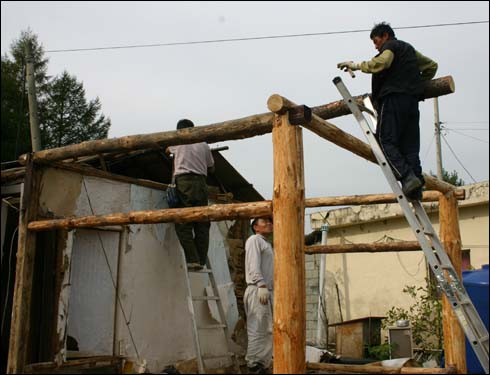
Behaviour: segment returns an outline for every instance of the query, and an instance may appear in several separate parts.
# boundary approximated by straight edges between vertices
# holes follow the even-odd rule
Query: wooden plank
[[[22,197],[19,221],[18,248],[17,253],[16,274],[13,299],[11,331],[10,334],[7,373],[22,373],[26,360],[29,344],[30,312],[31,308],[32,286],[33,277],[36,240],[36,234],[28,230],[27,226],[29,222],[35,220],[37,216],[39,194],[40,172],[29,158],[26,168],[26,177],[24,183],[24,191]]]
[[[304,249],[306,254],[327,254],[350,253],[365,253],[367,252],[372,253],[387,252],[410,251],[416,251],[421,250],[420,245],[418,241],[403,241],[401,242],[377,243],[341,244],[343,245],[322,245],[308,246]]]
[[[50,162],[48,163],[44,162],[40,162],[41,164],[56,168],[75,172],[83,175],[103,178],[107,179],[151,188],[159,190],[166,190],[169,185],[148,180],[134,178],[126,176],[116,174],[88,166],[77,164],[72,163]]]
[[[452,193],[449,193],[440,197],[439,204],[440,238],[457,274],[459,275],[460,281],[462,278],[462,264],[461,241],[458,212],[457,201]],[[455,367],[458,373],[463,374],[467,373],[466,362],[465,334],[452,308],[445,295],[443,295],[442,308],[444,341],[445,363]]]
[[[287,113],[283,115],[275,115],[272,134],[274,167],[273,209],[274,223],[274,317],[273,338],[274,374],[300,374],[305,373],[306,313],[304,250],[304,179],[302,149],[302,131],[300,127],[290,126]]]
[[[33,160],[49,160],[53,161],[117,151],[126,152],[141,149],[150,149],[182,144],[202,142],[214,143],[229,140],[248,138],[272,132],[272,113],[264,113],[243,118],[210,125],[173,131],[146,134],[99,140],[86,141],[79,144],[44,150],[34,153]],[[454,84],[453,79],[449,76],[436,79],[429,82],[424,93],[425,98],[444,95],[454,92]],[[349,114],[349,110],[341,100],[321,106],[312,108],[312,112],[325,119],[327,119]],[[19,158],[20,163],[25,163],[25,154]]]

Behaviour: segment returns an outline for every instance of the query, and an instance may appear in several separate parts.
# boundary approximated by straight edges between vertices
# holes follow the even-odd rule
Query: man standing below
[[[422,196],[422,189],[424,182],[419,155],[420,145],[419,115],[418,102],[422,95],[423,91],[422,81],[429,80],[433,78],[437,70],[437,63],[417,51],[409,44],[396,38],[393,30],[388,23],[381,23],[374,26],[371,32],[370,37],[379,53],[373,59],[359,63],[355,63],[351,61],[339,63],[338,68],[346,70],[360,70],[365,73],[372,73],[372,98],[378,114],[377,137],[381,147],[391,166],[395,175],[402,182],[402,189],[407,198],[413,200],[420,200]]]
[[[273,322],[272,318],[273,290],[273,267],[274,255],[272,245],[266,240],[273,232],[273,222],[268,218],[255,218],[251,224],[254,234],[247,239],[245,246],[245,272],[247,288],[244,294],[244,305],[247,321],[248,346],[246,360],[250,373],[265,373],[271,364],[272,358],[273,341],[272,332]]]
[[[212,173],[214,170],[214,160],[210,149],[207,143],[201,141],[201,143],[173,146],[169,147],[166,152],[174,154],[174,174],[177,193],[180,203],[179,207],[185,207],[208,206],[208,192],[206,180],[208,172]],[[184,250],[187,264],[189,270],[199,270],[206,264],[209,241],[209,233],[210,223],[207,221],[179,224],[175,223],[175,228],[180,242]],[[187,119],[182,119],[177,124],[177,130],[187,128],[194,127],[193,122]]]

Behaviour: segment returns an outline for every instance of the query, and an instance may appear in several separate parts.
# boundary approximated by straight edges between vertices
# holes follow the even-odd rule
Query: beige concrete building
[[[425,286],[428,268],[422,251],[407,252],[334,254],[326,255],[326,264],[324,278],[324,289],[325,307],[329,324],[340,322],[342,317],[344,321],[371,316],[384,316],[392,306],[407,308],[414,302],[402,290],[406,285]],[[329,210],[328,225],[328,244],[364,243],[398,241],[413,241],[415,238],[398,204],[382,204],[378,205],[351,207]],[[478,268],[489,263],[489,182],[484,182],[465,186],[466,199],[459,202],[459,214],[463,253],[463,269]],[[321,255],[308,255],[306,260],[307,292],[307,341],[317,343],[318,296],[319,290],[319,268]],[[436,231],[439,232],[438,202],[425,204],[424,205]],[[311,214],[311,228],[320,229],[326,212]],[[334,340],[333,331],[329,338],[329,342]]]

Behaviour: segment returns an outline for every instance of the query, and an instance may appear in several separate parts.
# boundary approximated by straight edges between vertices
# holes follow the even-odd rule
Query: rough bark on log
[[[306,318],[306,304],[304,250],[304,182],[302,128],[290,125],[287,113],[282,115],[275,115],[272,135],[274,167],[273,209],[274,223],[274,277],[273,336],[274,374],[305,374]]]
[[[418,241],[403,241],[399,242],[377,243],[341,244],[343,245],[319,245],[309,246],[305,248],[305,254],[328,254],[351,253],[365,253],[367,252],[372,253],[387,252],[410,251],[414,251],[421,250],[420,245]]]
[[[270,216],[272,209],[270,201],[259,202],[215,205],[199,207],[178,208],[142,211],[135,211],[127,213],[118,213],[106,215],[92,216],[74,218],[43,220],[31,222],[28,227],[30,231],[39,231],[57,229],[69,229],[100,226],[115,225],[140,224],[162,223],[171,222],[180,223],[206,221],[216,221],[248,218],[258,216]]]
[[[165,209],[149,211],[134,211],[126,213],[117,213],[106,215],[41,220],[29,223],[29,230],[38,231],[58,229],[66,229],[99,227],[115,225],[140,224],[148,224],[166,222],[177,222],[182,223],[208,219],[212,221],[229,220],[241,218],[246,219],[258,216],[272,216],[272,201],[268,201],[228,204],[219,204],[208,206],[185,208]],[[337,206],[385,203],[397,203],[393,194],[383,194],[381,195],[361,195],[342,197],[313,198],[305,200],[305,207]],[[439,200],[440,193],[435,191],[428,191],[423,194],[425,203]],[[464,190],[456,190],[458,199],[464,199]]]
[[[247,138],[272,132],[272,113],[264,113],[239,119],[227,121],[215,124],[180,130],[122,137],[109,139],[86,141],[79,144],[39,151],[33,154],[33,160],[60,160],[102,153],[119,151],[126,152],[141,149],[166,147],[172,145],[195,143],[204,141],[210,143]],[[430,81],[425,91],[425,98],[446,95],[454,92],[454,83],[451,77],[447,76]],[[312,112],[324,119],[328,119],[345,115],[350,113],[342,100],[312,108]],[[25,154],[19,158],[19,162],[25,162]]]
[[[446,196],[442,195],[439,200],[439,208],[440,238],[455,270],[461,281],[462,277],[462,266],[461,241],[457,201],[452,193],[448,193]],[[443,294],[442,305],[445,363],[455,366],[459,374],[467,374],[466,361],[465,335],[451,305],[444,294]]]
[[[456,373],[454,367],[442,368],[428,368],[406,367],[397,368],[368,365],[347,365],[341,364],[319,363],[309,363],[307,365],[307,369],[312,370],[325,371],[329,373],[339,373],[352,374],[356,373],[363,374],[361,373],[374,374],[452,374]]]

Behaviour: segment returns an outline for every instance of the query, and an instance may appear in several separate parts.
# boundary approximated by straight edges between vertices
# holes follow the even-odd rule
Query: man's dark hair
[[[194,127],[194,123],[190,120],[186,119],[181,119],[183,120],[179,120],[177,124],[177,130],[187,128]]]
[[[255,217],[251,223],[251,229],[254,234],[256,234],[254,228],[254,226],[259,222],[257,221],[261,218],[258,217],[256,219]]]
[[[370,39],[372,39],[376,36],[381,37],[386,33],[388,34],[390,38],[395,38],[395,34],[389,23],[383,22],[376,24],[375,25],[371,31],[370,35]]]
[[[272,223],[272,218],[269,216],[263,216],[261,217],[257,217],[252,220],[251,224],[251,228],[253,233],[256,234],[255,229],[254,231],[254,226],[258,224],[258,220],[261,219],[270,220]]]

